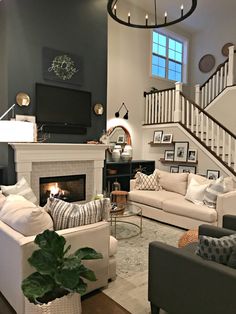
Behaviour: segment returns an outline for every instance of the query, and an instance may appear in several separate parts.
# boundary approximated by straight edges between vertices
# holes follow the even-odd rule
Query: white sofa
[[[1,292],[18,314],[24,314],[24,297],[21,288],[21,281],[35,270],[29,265],[27,260],[36,248],[34,241],[35,236],[25,236],[13,229],[0,220],[0,246],[1,250],[0,259],[0,290]],[[116,264],[115,255],[117,247],[117,240],[110,236],[110,227],[109,222],[102,221],[93,224],[57,231],[59,234],[64,236],[68,244],[72,245],[71,252],[72,252],[81,247],[91,247],[103,254],[103,259],[97,260],[86,261],[86,265],[94,271],[98,280],[94,282],[88,282],[88,286],[87,293],[91,291],[107,285],[109,279],[115,278],[116,274]]]
[[[157,191],[145,190],[136,190],[136,180],[130,180],[130,191],[128,197],[130,202],[141,207],[142,209],[143,216],[187,229],[195,228],[204,223],[215,225],[222,226],[222,218],[224,214],[236,214],[236,191],[233,186],[233,181],[230,177],[229,180],[231,187],[229,188],[230,192],[218,195],[217,199],[216,208],[211,208],[205,205],[197,205],[185,199],[185,194],[191,178],[193,177],[202,182],[207,179],[192,174],[186,175],[187,176],[185,192],[181,194],[174,191],[178,189],[179,185],[183,183],[175,181],[169,180],[170,182],[165,181],[164,183],[165,187]],[[159,175],[166,173],[163,171],[157,170]],[[170,175],[176,175],[174,174],[167,174]]]

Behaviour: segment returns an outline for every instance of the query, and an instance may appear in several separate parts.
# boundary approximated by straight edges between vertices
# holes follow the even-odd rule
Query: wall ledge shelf
[[[198,161],[194,162],[190,162],[186,161],[183,162],[179,161],[169,161],[168,159],[168,161],[163,158],[160,158],[159,161],[164,164],[173,164],[184,165],[188,164],[186,165],[197,165],[198,163]]]
[[[149,142],[148,144],[152,146],[163,146],[174,145],[175,142],[167,143],[159,143]]]

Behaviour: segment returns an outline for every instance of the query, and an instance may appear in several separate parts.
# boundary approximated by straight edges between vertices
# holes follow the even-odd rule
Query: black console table
[[[140,171],[148,175],[152,173],[155,169],[155,161],[151,160],[133,160],[129,162],[120,161],[118,162],[109,161],[105,161],[104,170],[104,180],[103,184],[104,190],[109,194],[112,190],[112,185],[115,181],[119,182],[121,186],[121,190],[128,191],[130,190],[130,179],[134,178],[135,175],[137,171]]]

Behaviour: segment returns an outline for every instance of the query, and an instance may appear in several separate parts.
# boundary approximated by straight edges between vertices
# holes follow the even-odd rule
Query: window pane
[[[166,48],[162,46],[158,46],[158,54],[164,56],[166,56]]]
[[[158,41],[158,33],[154,32],[153,33],[153,41],[157,43]]]
[[[166,46],[166,36],[159,34],[159,44],[163,46]]]
[[[177,72],[176,73],[176,81],[180,81],[181,82],[182,81],[182,77],[181,73]]]
[[[152,60],[152,64],[157,65],[158,65],[158,56],[153,55]]]
[[[158,76],[158,67],[156,65],[152,65],[152,75]]]
[[[158,49],[158,45],[155,43],[153,43],[153,53],[157,53]]]
[[[171,70],[169,70],[168,73],[168,79],[172,80],[176,80],[176,72]]]
[[[165,78],[165,68],[162,67],[158,67],[158,76]]]
[[[182,43],[176,42],[176,51],[180,53],[182,53],[182,45],[183,47]]]
[[[169,48],[173,50],[176,50],[176,41],[172,40],[174,39],[169,39]]]
[[[176,56],[175,60],[179,62],[182,62],[182,54],[177,52],[176,53],[175,58]]]
[[[175,68],[177,72],[181,72],[182,68],[181,64],[176,63],[176,64]]]
[[[169,61],[169,69],[175,71],[176,71],[176,63],[171,61]]]
[[[175,55],[176,55],[175,51],[171,50],[169,50],[169,54],[168,52],[169,56],[169,58],[175,60]]]

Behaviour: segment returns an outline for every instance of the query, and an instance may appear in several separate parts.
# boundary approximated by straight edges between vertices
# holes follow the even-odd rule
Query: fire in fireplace
[[[82,201],[86,199],[86,175],[71,175],[69,176],[60,176],[52,177],[40,178],[40,205],[43,206],[47,203],[47,198],[51,196],[61,199],[65,201],[70,202]]]

